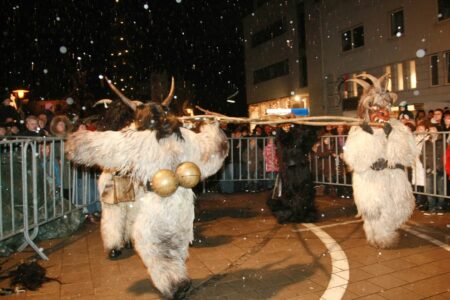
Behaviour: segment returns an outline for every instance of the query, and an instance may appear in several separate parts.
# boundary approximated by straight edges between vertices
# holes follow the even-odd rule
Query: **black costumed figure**
[[[317,141],[317,135],[316,130],[312,126],[298,125],[291,125],[288,130],[278,129],[276,136],[276,144],[279,167],[279,173],[275,188],[275,196],[268,200],[268,205],[277,219],[279,223],[304,222],[315,222],[317,213],[314,201],[315,197],[315,192],[313,180],[310,168],[310,154],[313,146]]]

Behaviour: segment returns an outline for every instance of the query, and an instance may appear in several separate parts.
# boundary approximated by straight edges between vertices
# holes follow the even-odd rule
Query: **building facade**
[[[439,0],[294,0],[256,0],[254,12],[244,19],[247,97],[250,117],[263,116],[267,108],[309,107],[312,115],[330,115],[353,114],[361,90],[356,85],[345,80],[364,72],[379,76],[390,72],[389,89],[397,93],[400,101],[405,100],[419,108],[428,109],[450,106],[450,1]]]

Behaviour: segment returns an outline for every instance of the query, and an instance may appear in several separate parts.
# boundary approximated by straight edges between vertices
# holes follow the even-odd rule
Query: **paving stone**
[[[68,297],[78,297],[90,295],[94,295],[94,289],[92,283],[93,282],[83,282],[79,283],[75,283],[63,284],[61,286],[61,298]]]
[[[369,265],[361,268],[361,270],[374,275],[381,275],[389,273],[392,273],[394,270],[382,264],[377,263],[375,264]]]
[[[367,281],[361,281],[357,282],[354,282],[349,284],[347,289],[351,292],[360,296],[365,296],[381,292],[383,289],[379,286],[371,283]]]
[[[351,268],[349,274],[349,281],[351,282],[355,282],[362,281],[373,277],[376,276],[363,270],[358,268]],[[338,276],[342,276],[342,273],[344,272],[337,272],[339,273],[334,273]]]
[[[371,278],[368,281],[377,285],[385,289],[389,289],[407,284],[407,282],[403,280],[397,278],[389,274],[378,276]]]
[[[399,287],[383,291],[379,294],[383,297],[390,300],[414,300],[423,299],[423,296],[422,296],[402,287]]]
[[[416,268],[418,267],[413,267],[413,268],[401,270],[402,271],[397,271],[392,273],[392,276],[408,282],[414,282],[425,279],[425,278],[430,277],[430,275],[426,273],[419,273]]]
[[[393,270],[397,271],[406,269],[411,268],[416,266],[417,265],[413,262],[406,261],[400,258],[396,259],[381,262],[380,264]]]
[[[425,297],[426,296],[430,296],[445,293],[450,291],[450,272],[436,276],[423,280],[403,286],[407,289]]]

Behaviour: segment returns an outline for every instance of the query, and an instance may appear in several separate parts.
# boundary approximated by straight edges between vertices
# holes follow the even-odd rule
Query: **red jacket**
[[[445,168],[446,173],[449,180],[450,180],[450,147],[447,147],[446,151]]]

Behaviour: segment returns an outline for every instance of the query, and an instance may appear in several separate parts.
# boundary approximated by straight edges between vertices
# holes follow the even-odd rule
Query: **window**
[[[397,90],[400,91],[404,90],[403,69],[403,65],[402,63],[398,63],[396,66],[397,74]]]
[[[354,79],[356,78],[356,74],[346,74],[345,76],[344,74],[344,79],[343,86],[344,98],[353,98],[358,96],[358,90],[359,86],[356,82],[350,81],[346,81],[349,79]]]
[[[446,83],[449,84],[450,84],[450,51],[445,53],[446,62],[446,66],[445,70],[446,74]]]
[[[359,102],[358,92],[362,92],[360,90],[359,91],[360,87],[356,82],[346,81],[351,78],[355,78],[356,74],[347,74],[343,76],[343,89],[345,101],[342,101],[342,109],[345,111],[356,110]]]
[[[364,27],[362,26],[358,26],[348,30],[347,30],[343,32],[341,37],[342,41],[342,51],[348,51],[352,49],[364,46]]]
[[[448,0],[438,0],[438,20],[441,21],[450,18],[450,1]]]
[[[364,46],[364,27],[362,26],[360,26],[353,29],[353,47],[356,48],[363,46]]]
[[[391,36],[398,37],[402,36],[404,32],[404,19],[403,10],[398,10],[391,13]]]
[[[257,0],[256,3],[257,7],[259,7],[263,5],[263,4],[267,4],[268,0]]]
[[[352,31],[344,31],[342,35],[342,51],[347,51],[352,49],[351,32]]]
[[[415,89],[417,86],[416,68],[416,65],[414,60],[413,60],[409,62],[410,80],[410,87],[411,89]]]
[[[308,87],[307,59],[306,52],[306,33],[305,29],[306,25],[306,21],[304,9],[304,3],[302,2],[297,5],[297,11],[298,27],[297,34],[298,32],[299,50],[299,88]]]
[[[254,71],[253,77],[254,77],[253,83],[256,84],[289,74],[289,61],[287,60],[283,60],[283,61],[276,63]]]
[[[391,66],[386,66],[385,69],[385,73],[389,74],[388,76],[386,89],[389,91],[392,91],[392,75]]]
[[[438,55],[433,55],[429,58],[431,59],[430,63],[431,79],[431,85],[438,85],[439,83],[439,75],[438,66],[439,60]]]
[[[276,37],[281,35],[286,32],[286,28],[282,20],[280,19],[278,20],[267,27],[263,29],[252,35],[251,41],[252,47],[255,47],[263,43]]]

